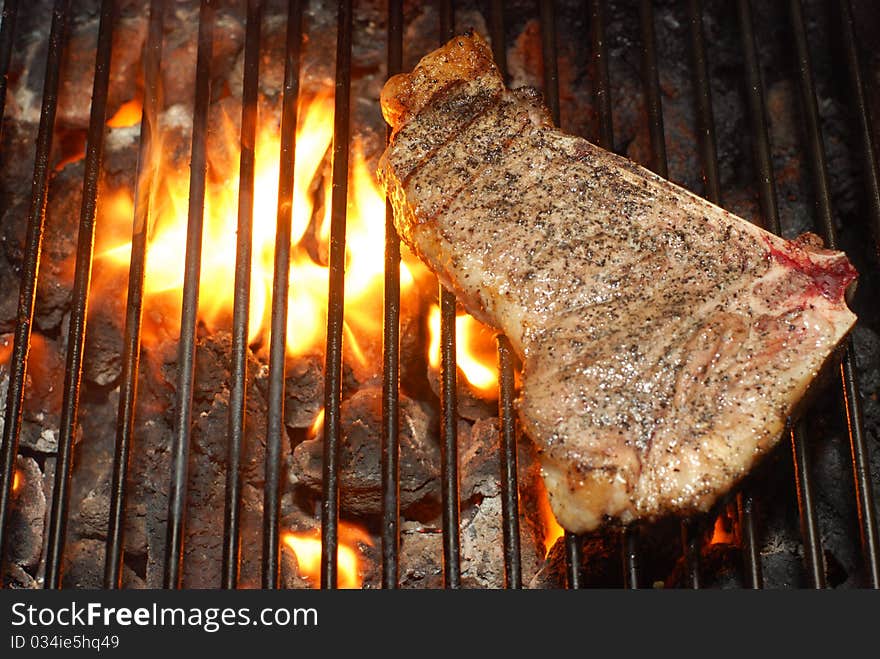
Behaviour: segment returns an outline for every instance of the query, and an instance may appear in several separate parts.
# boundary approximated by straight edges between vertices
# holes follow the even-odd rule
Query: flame
[[[114,115],[107,122],[107,126],[111,128],[124,128],[133,126],[141,122],[143,108],[140,99],[134,99],[122,104]]]
[[[543,523],[544,535],[545,556],[548,554],[559,538],[564,535],[564,530],[556,519],[552,511],[549,500],[549,495],[544,484],[543,479],[536,479],[536,492],[538,504],[538,511],[539,517]]]
[[[330,229],[331,176],[327,158],[333,136],[333,96],[327,92],[301,103],[295,153],[287,327],[287,350],[292,356],[322,351],[327,325],[328,270],[326,259]],[[347,356],[364,365],[368,362],[363,347],[381,340],[384,251],[385,200],[359,143],[353,144],[350,161],[346,248],[344,348]],[[219,165],[212,162],[211,181],[206,191],[200,283],[199,317],[206,325],[215,326],[232,316],[238,215],[238,172],[214,172]],[[262,121],[256,139],[249,329],[249,342],[268,342],[273,280],[279,173],[280,134],[277,126]],[[189,170],[162,163],[149,237],[144,292],[148,301],[151,296],[173,302],[179,308],[183,284],[187,227]],[[225,140],[230,167],[238,168],[239,139],[237,130],[228,119],[221,134],[209,138]],[[119,241],[107,245],[101,256],[121,267],[128,267],[132,243]],[[110,213],[115,216],[127,211],[127,225],[131,227],[131,195],[110,195],[117,207]],[[415,280],[406,265],[401,265],[401,290],[411,287]]]
[[[493,331],[469,315],[461,313],[456,315],[456,359],[458,367],[467,381],[480,397],[491,400],[498,397],[498,380],[496,363],[497,355]],[[429,365],[436,370],[440,367],[440,335],[441,313],[437,304],[431,306],[428,319],[429,331]]]
[[[20,470],[15,470],[13,477],[12,489],[12,493],[16,493],[20,488],[22,484],[22,478]]]
[[[312,438],[316,437],[321,430],[322,429],[325,415],[325,409],[322,407],[318,412],[314,420],[308,430],[307,436]]]
[[[337,552],[338,570],[338,587],[353,589],[362,587],[362,577],[360,573],[357,551],[358,542],[372,547],[372,540],[366,532],[356,525],[341,520],[338,527],[339,541]],[[301,533],[289,532],[283,535],[282,542],[295,554],[300,575],[310,579],[314,585],[320,582],[321,539],[318,531]]]
[[[709,544],[735,544],[736,540],[732,519],[726,513],[721,514],[716,518],[711,539]]]

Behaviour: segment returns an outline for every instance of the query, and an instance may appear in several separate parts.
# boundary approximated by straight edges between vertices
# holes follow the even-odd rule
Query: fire
[[[340,520],[338,530],[340,539],[337,552],[338,570],[338,587],[354,589],[362,587],[362,577],[360,573],[357,549],[358,543],[372,546],[372,540],[364,530],[357,526]],[[289,532],[283,535],[282,542],[293,552],[296,559],[300,575],[308,577],[315,586],[320,580],[321,543],[319,531],[302,533]]]
[[[735,544],[736,539],[733,521],[726,512],[718,515],[715,522],[712,535],[710,542],[712,544]]]
[[[19,490],[22,484],[22,478],[20,470],[15,470],[13,475],[12,492],[15,493]]]
[[[133,126],[140,123],[142,115],[142,102],[138,99],[133,99],[121,105],[117,111],[107,122],[107,126],[111,128],[124,128]]]
[[[538,514],[543,523],[544,535],[545,556],[548,554],[558,539],[564,535],[564,530],[556,519],[552,511],[549,500],[549,495],[542,479],[536,479],[536,491],[538,502]]]
[[[469,315],[461,313],[456,315],[456,359],[458,367],[465,378],[479,396],[486,399],[498,398],[498,380],[496,362],[497,358],[496,345],[493,331]],[[441,314],[439,306],[432,305],[429,314],[429,364],[434,369],[440,368],[440,334]]]
[[[328,156],[333,136],[333,96],[327,93],[301,103],[296,139],[287,330],[287,350],[292,355],[321,352],[326,332],[328,269],[326,258],[329,240],[331,180]],[[384,252],[385,200],[359,143],[353,145],[350,161],[345,288],[345,346],[346,356],[364,364],[364,345],[381,340]],[[201,268],[199,314],[202,321],[213,327],[232,316],[238,215],[238,132],[229,120],[222,134],[208,139],[224,139],[236,170],[228,173],[211,171],[211,181],[206,192]],[[253,234],[249,320],[249,342],[267,344],[271,308],[279,174],[280,133],[277,126],[262,121],[255,146]],[[187,224],[189,169],[174,170],[164,162],[160,167],[159,183],[149,236],[144,294],[173,301],[179,309],[183,283]],[[126,268],[130,260],[131,242],[118,242],[100,254],[104,258]],[[413,285],[414,279],[404,263],[400,266],[402,291]],[[131,197],[128,193],[128,222],[131,226]],[[126,204],[110,195],[118,209]]]

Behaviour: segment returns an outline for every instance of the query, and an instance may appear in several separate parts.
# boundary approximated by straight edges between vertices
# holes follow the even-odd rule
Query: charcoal
[[[93,83],[95,63],[95,52],[97,37],[97,22],[89,21],[76,27],[71,31],[61,71],[58,99],[57,122],[72,128],[86,129],[88,127],[91,105],[91,91]]]
[[[345,401],[341,407],[341,422],[342,434],[340,464],[340,485],[342,508],[354,514],[379,514],[381,510],[381,460],[382,393],[380,388],[364,388]],[[400,507],[404,510],[428,497],[435,498],[439,495],[439,447],[429,425],[429,417],[418,403],[401,395],[400,402]],[[291,481],[317,492],[322,489],[323,434],[319,431],[316,437],[299,444],[294,451],[293,467],[290,473]]]
[[[83,365],[83,379],[105,388],[117,382],[122,374],[122,364],[124,332],[123,327],[126,311],[126,301],[124,297],[106,287],[97,294],[93,294],[90,300],[85,342]]]
[[[323,404],[324,387],[323,380],[323,357],[313,354],[288,359],[285,374],[285,422],[288,427],[302,429],[311,426]],[[268,391],[268,368],[264,368],[260,373],[256,384],[266,396]]]
[[[62,397],[62,384],[59,374],[64,372],[63,359],[58,349],[56,342],[36,332],[32,334],[29,360],[25,383],[25,389],[19,446],[41,453],[50,454],[57,451]],[[4,425],[10,374],[8,361],[0,364],[0,429]],[[11,354],[13,341],[11,336],[0,336],[0,346],[5,346],[7,361]],[[0,355],[4,352],[0,347]]]
[[[442,537],[438,528],[434,527],[428,527],[416,522],[402,522],[400,530],[400,587],[405,588],[432,589],[443,587],[442,553]]]
[[[18,455],[15,464],[15,472],[18,482],[18,486],[12,495],[13,501],[9,523],[9,538],[7,560],[25,568],[32,569],[38,564],[41,556],[44,537],[44,527],[46,511],[46,498],[43,491],[43,474],[35,460]]]
[[[62,589],[103,589],[104,570],[105,542],[89,539],[84,539],[73,543],[67,552],[65,559],[65,568],[62,580]],[[142,589],[146,587],[144,581],[134,573],[135,572],[125,564],[122,570],[122,587],[126,589]]]

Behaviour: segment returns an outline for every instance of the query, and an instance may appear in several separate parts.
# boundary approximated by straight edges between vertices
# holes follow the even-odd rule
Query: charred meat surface
[[[554,127],[536,91],[505,89],[486,43],[477,35],[463,35],[423,58],[412,72],[390,78],[382,92],[382,110],[394,133],[378,167],[380,178],[395,208],[395,223],[402,238],[458,297],[470,313],[507,335],[524,363],[519,412],[526,431],[537,445],[553,511],[565,529],[581,533],[604,525],[707,510],[724,495],[777,443],[799,400],[856,320],[844,301],[844,291],[857,275],[844,254],[819,248],[809,238],[790,241],[774,236],[634,164]]]

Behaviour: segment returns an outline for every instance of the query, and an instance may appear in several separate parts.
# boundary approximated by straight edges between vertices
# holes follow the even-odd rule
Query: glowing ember
[[[549,496],[542,479],[536,480],[536,491],[538,503],[538,511],[540,518],[543,522],[544,534],[545,555],[548,554],[558,539],[564,535],[564,530],[559,524],[554,515],[550,506]]]
[[[121,105],[117,111],[107,122],[107,126],[113,128],[121,128],[130,127],[140,123],[142,115],[142,103],[137,99],[133,99]]]
[[[365,531],[352,524],[339,521],[339,542],[337,554],[338,576],[338,587],[343,588],[360,588],[362,584],[357,549],[358,542],[372,546],[372,541]],[[319,532],[299,533],[290,532],[283,534],[282,543],[291,550],[296,558],[300,575],[308,578],[316,587],[320,581],[321,542]]]
[[[732,519],[725,513],[721,513],[716,519],[710,544],[735,544],[736,540],[734,527]]]
[[[15,470],[13,477],[12,492],[15,493],[20,489],[23,480],[21,474],[19,470]]]
[[[498,392],[497,365],[497,351],[494,331],[482,324],[468,314],[456,314],[456,358],[458,367],[468,382],[479,396],[488,399],[497,398]],[[432,305],[429,314],[429,362],[432,368],[438,369],[440,365],[440,333],[441,313],[438,305]]]
[[[287,347],[291,356],[322,351],[326,332],[328,266],[322,260],[328,251],[331,183],[326,159],[333,137],[333,97],[325,93],[301,105],[297,132],[292,217],[292,244],[288,308]],[[348,357],[365,364],[363,345],[381,341],[384,252],[385,199],[358,144],[352,146],[347,223],[344,348]],[[280,136],[276,126],[263,125],[258,131],[255,152],[253,235],[249,321],[249,342],[267,343],[273,278],[279,170]],[[222,181],[206,191],[199,310],[200,319],[211,327],[232,316],[234,285],[234,265],[236,253],[238,171],[223,174],[212,171],[212,180]],[[144,294],[180,304],[184,274],[189,180],[189,170],[169,171],[168,165],[161,166],[149,240]],[[127,268],[132,245],[127,241],[103,251],[103,258]],[[229,121],[222,137],[238,165],[238,133]],[[414,284],[407,266],[401,264],[401,290],[406,290]],[[131,198],[128,194],[128,226],[131,227]],[[316,209],[316,200],[323,191],[323,206]]]

